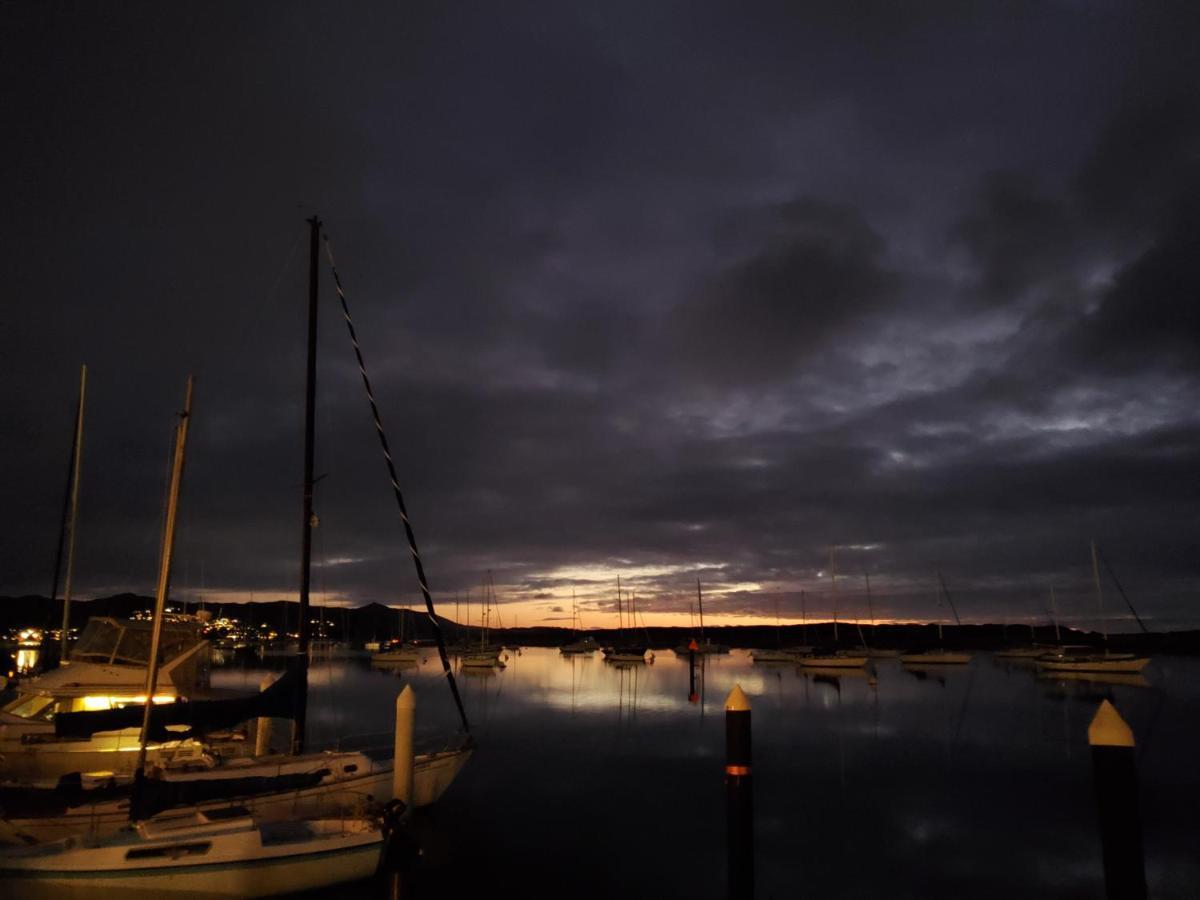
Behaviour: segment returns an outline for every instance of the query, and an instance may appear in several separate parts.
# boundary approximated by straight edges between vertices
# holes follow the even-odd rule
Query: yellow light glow
[[[111,696],[98,696],[92,695],[80,698],[79,703],[84,711],[99,711],[131,705],[141,705],[145,703],[145,695],[127,697]],[[167,695],[154,695],[153,702],[157,705],[173,702],[175,697]]]

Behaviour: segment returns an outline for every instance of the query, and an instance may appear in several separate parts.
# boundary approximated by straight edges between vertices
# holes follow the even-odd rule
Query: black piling
[[[1144,900],[1147,895],[1142,832],[1138,804],[1134,737],[1132,731],[1109,701],[1104,700],[1088,728],[1088,739],[1092,749],[1093,768],[1106,886],[1106,895],[1109,900]]]
[[[726,762],[724,780],[726,793],[728,894],[729,900],[749,900],[754,894],[753,804],[751,707],[740,685],[735,685],[726,700]]]

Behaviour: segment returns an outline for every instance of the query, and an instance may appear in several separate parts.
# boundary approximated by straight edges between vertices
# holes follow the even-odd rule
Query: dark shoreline
[[[1104,645],[1102,634],[1063,627],[1058,641],[1052,624],[1037,625],[1032,631],[1028,625],[973,624],[943,626],[943,646],[981,651],[1031,643]],[[415,639],[433,638],[427,615],[413,610],[398,611],[375,602],[358,608],[328,608],[323,611],[334,637],[358,643],[398,637],[401,614],[406,617],[408,634]],[[713,626],[705,629],[706,639],[740,649],[833,643],[833,623],[807,625],[776,625]],[[1111,634],[1106,645],[1113,649],[1146,653],[1200,654],[1200,629],[1164,632]],[[61,602],[38,596],[0,597],[0,631],[29,626],[52,628],[61,620]],[[862,634],[869,646],[884,648],[930,647],[939,645],[937,624],[862,624]],[[256,626],[261,624],[282,632],[286,621],[294,629],[298,620],[298,604],[289,600],[277,602],[210,604],[208,609]],[[153,606],[152,598],[130,593],[72,603],[73,620],[79,624],[96,615],[128,616]],[[491,630],[493,640],[531,646],[557,647],[574,639],[574,633],[568,628],[540,626]],[[673,648],[686,642],[696,631],[681,627],[653,627],[635,630],[655,649]],[[438,616],[448,642],[477,635],[478,627],[459,626],[450,619]],[[853,622],[843,622],[837,627],[841,646],[859,646],[858,632]],[[615,628],[587,629],[601,644],[615,640],[620,633]],[[188,611],[195,612],[196,604],[186,604]]]

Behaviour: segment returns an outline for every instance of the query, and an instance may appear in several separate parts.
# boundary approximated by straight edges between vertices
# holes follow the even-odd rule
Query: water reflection
[[[1103,894],[1086,727],[1101,697],[1112,698],[1138,736],[1151,893],[1159,898],[1192,897],[1200,866],[1188,841],[1200,795],[1192,757],[1200,705],[1200,659],[1156,659],[1140,681],[1039,677],[1035,669],[977,657],[969,665],[912,668],[895,659],[873,659],[873,669],[822,671],[753,663],[745,651],[697,659],[694,703],[689,701],[689,660],[662,651],[653,665],[613,666],[596,655],[564,655],[553,649],[524,648],[504,669],[461,670],[460,686],[480,749],[436,811],[432,825],[449,859],[438,875],[452,895],[519,883],[532,895],[571,883],[573,896],[674,894],[664,873],[686,864],[694,883],[718,887],[695,896],[718,895],[723,881],[723,701],[736,682],[753,702],[759,895],[795,897],[798,885],[834,896],[1062,897]],[[312,668],[311,744],[331,745],[339,734],[387,727],[397,692],[408,682],[418,691],[418,737],[452,732],[457,720],[439,665],[432,662],[401,671],[372,669],[367,660],[335,660]],[[221,669],[213,682],[256,689],[262,671]]]

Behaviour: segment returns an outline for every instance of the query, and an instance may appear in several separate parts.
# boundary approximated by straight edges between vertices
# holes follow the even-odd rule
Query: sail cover
[[[158,742],[191,738],[228,728],[254,718],[265,717],[294,718],[306,681],[296,665],[292,665],[275,683],[260,693],[235,698],[211,700],[193,700],[179,699],[171,703],[154,705],[151,712],[148,740]],[[60,713],[53,719],[57,738],[86,739],[97,733],[142,727],[143,705],[131,705],[108,710]]]

